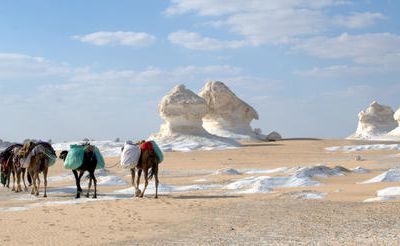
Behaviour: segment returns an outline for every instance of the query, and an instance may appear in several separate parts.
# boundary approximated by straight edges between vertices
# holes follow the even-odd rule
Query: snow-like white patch
[[[262,176],[255,176],[241,179],[233,182],[224,186],[224,189],[233,190],[238,190],[233,193],[245,194],[264,193],[271,192],[275,188],[302,187],[312,186],[316,186],[320,185],[320,182],[311,179],[315,177],[341,176],[350,171],[342,167],[338,166],[334,168],[330,168],[323,165],[318,166],[296,168],[292,169],[293,173],[289,176],[278,177]],[[287,171],[287,168],[281,168],[274,171]]]
[[[219,137],[210,134],[196,135],[192,135],[180,134],[178,135],[156,138],[157,143],[163,151],[175,151],[188,152],[194,150],[216,150],[231,149],[239,147],[240,145],[239,143],[233,140],[225,138]]]
[[[359,183],[361,184],[365,184],[383,182],[400,182],[400,169],[389,169],[389,170],[373,178],[366,181]]]
[[[377,191],[377,197],[364,200],[364,202],[370,202],[383,201],[396,200],[400,200],[400,187],[388,187]]]
[[[47,178],[48,182],[59,182],[69,180],[74,180],[74,177],[72,173],[63,173],[65,174],[61,174],[56,176],[51,176]]]
[[[198,179],[194,180],[194,182],[206,182],[209,180],[205,179]]]
[[[221,185],[214,184],[200,185],[194,185],[178,186],[162,184],[159,184],[158,191],[159,194],[165,194],[181,192],[187,192],[205,190],[221,187]],[[128,188],[114,191],[113,193],[118,194],[132,194],[134,193],[134,189],[135,188],[132,187]],[[149,184],[145,192],[145,194],[154,194],[155,192],[155,187],[153,183]],[[140,189],[143,190],[143,185],[140,185]]]
[[[359,166],[357,167],[356,167],[350,170],[353,172],[356,173],[368,173],[371,171],[367,169]]]
[[[30,209],[26,207],[2,207],[1,209],[0,207],[0,212],[11,212],[24,211]]]
[[[214,175],[240,175],[241,173],[241,172],[235,169],[231,168],[226,168],[224,169],[220,169],[215,172]]]
[[[377,196],[381,197],[388,196],[400,196],[400,187],[388,187],[386,188],[385,188],[381,190],[377,191]]]
[[[118,176],[102,176],[98,178],[97,179],[97,185],[102,186],[123,186],[128,184],[127,182],[120,177]]]
[[[259,170],[261,169],[254,169],[245,171],[244,174],[251,174],[249,175],[256,174],[270,174],[274,173],[285,172],[289,170],[289,168],[285,167],[282,167],[280,168]]]
[[[309,178],[305,177],[306,178],[300,178],[295,176],[283,177],[278,177],[260,176],[258,177],[250,177],[238,180],[229,184],[224,187],[225,189],[234,190],[240,190],[234,193],[248,194],[251,193],[264,193],[272,191],[273,188],[298,187],[313,186],[317,186],[320,184],[318,181],[314,181]]]
[[[103,140],[105,141],[90,141],[90,143],[98,147],[104,157],[119,157],[121,153],[121,147],[125,144],[122,142],[116,142],[108,140]],[[85,143],[82,141],[70,141],[72,142],[68,142],[58,143],[52,144],[53,148],[58,151],[67,150],[69,150],[71,144],[80,144]]]
[[[349,152],[358,151],[377,150],[400,150],[400,144],[374,144],[370,145],[361,145],[341,146],[336,146],[324,148],[328,151],[334,152],[341,151]]]

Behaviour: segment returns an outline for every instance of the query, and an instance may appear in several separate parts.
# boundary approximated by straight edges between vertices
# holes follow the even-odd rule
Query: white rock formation
[[[202,126],[202,119],[207,112],[207,108],[206,101],[190,90],[186,89],[184,85],[179,85],[174,87],[172,91],[168,95],[164,96],[159,105],[160,116],[165,120],[165,124],[161,125],[160,134],[166,136],[177,133],[188,134],[203,134],[206,132]]]
[[[398,125],[397,128],[396,128],[387,134],[388,137],[391,137],[400,138],[400,107],[395,113],[394,115],[394,119],[398,122],[397,125]]]
[[[392,109],[388,106],[381,105],[374,101],[365,111],[361,111],[358,116],[359,120],[357,129],[355,133],[348,137],[350,139],[373,139],[386,134],[396,128],[397,124],[393,117],[394,113]]]
[[[164,96],[159,105],[160,116],[164,119],[165,123],[161,125],[160,132],[149,137],[157,142],[164,151],[171,151],[175,150],[180,151],[189,151],[195,149],[209,150],[210,149],[220,149],[239,146],[240,144],[233,140],[212,135],[205,130],[202,125],[202,119],[207,113],[207,108],[206,101],[190,90],[186,89],[184,85],[179,85],[174,87],[172,91],[168,95]]]
[[[266,136],[266,140],[271,141],[278,141],[282,139],[281,135],[278,132],[274,131],[270,133]]]
[[[206,101],[208,109],[207,113],[203,118],[203,127],[209,132],[219,136],[237,139],[258,139],[262,137],[254,132],[249,123],[254,119],[258,119],[258,115],[255,109],[239,98],[223,83],[218,81],[207,82],[199,94]]]

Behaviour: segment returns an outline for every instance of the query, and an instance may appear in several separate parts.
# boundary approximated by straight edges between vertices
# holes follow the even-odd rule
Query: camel
[[[138,164],[130,169],[131,175],[131,181],[133,186],[135,190],[135,197],[143,197],[146,189],[148,185],[148,181],[154,176],[155,180],[155,187],[156,189],[154,198],[158,199],[158,184],[159,186],[158,169],[159,161],[154,151],[149,149],[142,150],[141,155],[139,159]],[[144,184],[143,191],[139,190],[140,178],[143,170],[145,182]],[[149,142],[141,141],[135,145],[145,144]],[[137,177],[135,183],[135,174],[137,170]],[[150,168],[150,173],[149,171]]]
[[[95,170],[97,166],[97,160],[94,146],[86,143],[82,164],[79,168],[72,170],[73,173],[75,178],[77,188],[76,197],[76,198],[80,198],[80,194],[82,191],[82,189],[80,185],[80,181],[85,171],[89,171],[89,182],[86,197],[89,197],[92,181],[93,179],[94,189],[94,193],[93,198],[97,198],[97,181],[94,174]],[[58,157],[64,161],[67,159],[68,151],[62,151]],[[79,170],[79,174],[78,176],[78,172]]]
[[[3,186],[9,188],[10,183],[11,175],[13,176],[13,186],[12,191],[20,191],[20,186],[15,189],[15,183],[16,179],[15,175],[16,175],[14,159],[15,154],[17,153],[22,146],[21,144],[13,144],[0,153],[1,173],[1,179]]]
[[[37,143],[30,141],[25,143],[21,149],[17,152],[17,158],[22,162],[27,165],[28,172],[31,177],[32,181],[32,185],[31,194],[34,195],[39,196],[40,182],[39,174],[43,172],[44,186],[44,193],[43,197],[47,197],[47,177],[49,165],[49,155],[55,156],[55,151],[49,143],[45,142],[41,142]]]

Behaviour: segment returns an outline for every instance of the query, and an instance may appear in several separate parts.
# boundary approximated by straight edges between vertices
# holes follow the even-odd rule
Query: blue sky
[[[302,136],[334,138],[346,137],[356,129],[357,113],[374,100],[390,106],[395,110],[400,106],[398,95],[400,91],[400,22],[398,14],[400,2],[393,0],[372,1],[328,0],[233,0],[95,1],[59,1],[41,0],[31,1],[5,0],[0,3],[0,112],[2,116],[0,138],[17,141],[27,138],[53,139],[57,141],[79,139],[86,137],[98,139],[129,138],[138,139],[158,131],[161,121],[157,111],[158,102],[175,84],[184,84],[197,93],[208,79],[224,81],[240,97],[252,105],[259,112],[260,120],[251,123],[265,132],[275,130],[287,137],[298,137]]]

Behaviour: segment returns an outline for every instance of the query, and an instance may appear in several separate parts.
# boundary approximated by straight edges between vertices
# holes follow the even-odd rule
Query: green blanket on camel
[[[84,156],[85,149],[88,145],[79,145],[73,144],[75,145],[70,145],[70,149],[66,158],[64,162],[64,168],[73,170],[78,168],[82,165]],[[103,169],[105,166],[105,162],[103,157],[99,150],[96,146],[94,146],[97,163],[96,169]]]

